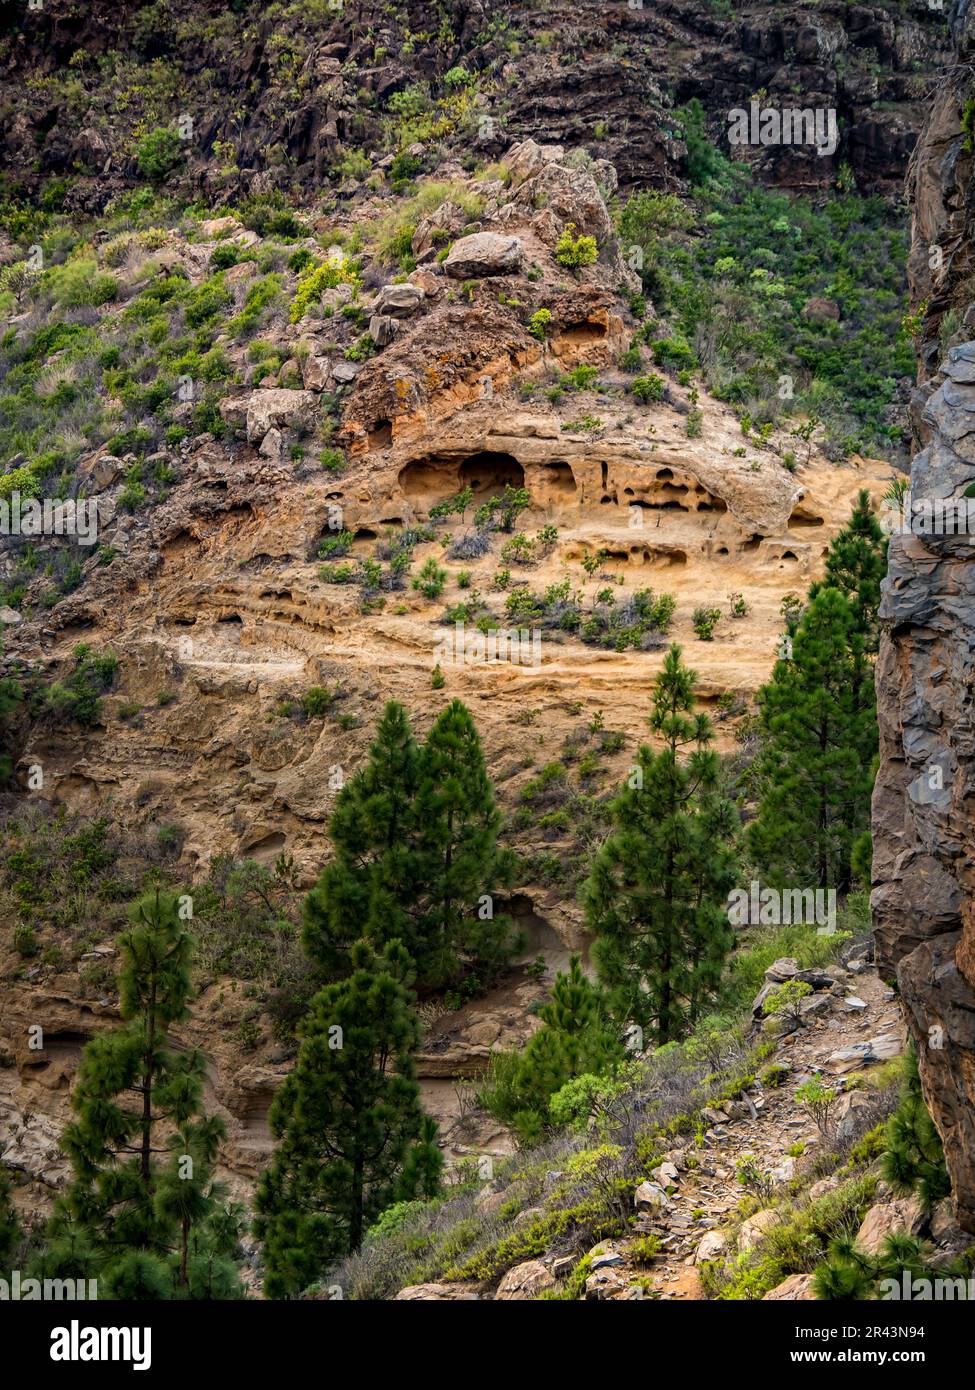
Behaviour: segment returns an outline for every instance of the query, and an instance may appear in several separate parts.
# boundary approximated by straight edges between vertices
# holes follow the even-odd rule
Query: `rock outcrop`
[[[972,792],[975,785],[975,723],[973,719],[975,596],[975,553],[965,513],[975,479],[975,342],[971,341],[975,310],[970,267],[975,225],[972,209],[972,155],[963,125],[970,78],[956,71],[941,86],[912,162],[909,187],[913,208],[912,294],[920,317],[920,382],[912,411],[921,449],[912,463],[910,486],[911,511],[891,541],[881,614],[887,628],[877,668],[881,760],[874,798],[874,908],[880,969],[897,977],[917,1052],[925,1096],[945,1145],[958,1219],[967,1230],[975,1230],[975,919]],[[973,21],[963,14],[955,26],[961,57],[971,53]],[[960,523],[946,517],[940,533],[932,521],[948,498],[964,509]]]

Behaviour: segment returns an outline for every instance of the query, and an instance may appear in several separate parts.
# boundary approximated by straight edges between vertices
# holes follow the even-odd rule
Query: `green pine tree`
[[[713,996],[733,938],[725,903],[736,878],[736,813],[723,793],[719,758],[710,746],[713,729],[704,713],[695,713],[694,674],[682,664],[680,648],[672,645],[656,683],[650,726],[664,744],[659,753],[642,746],[632,775],[611,808],[615,828],[598,853],[582,893],[588,924],[595,937],[593,953],[600,979],[609,992],[614,1018],[641,1026],[647,1041],[667,1042],[679,1038],[702,1013]]]
[[[553,1095],[575,1076],[607,1073],[624,1057],[624,1050],[605,1014],[601,995],[583,973],[579,956],[571,957],[569,971],[558,973],[549,1001],[540,1010],[542,1025],[521,1051],[494,1056],[490,1078],[481,1095],[482,1101],[496,1116],[513,1127],[525,1143],[537,1139],[549,1117],[549,1103]]]
[[[509,918],[496,911],[495,892],[513,882],[514,856],[496,843],[501,823],[475,723],[465,705],[455,698],[438,716],[422,749],[416,811],[416,824],[424,885],[417,925],[417,977],[424,984],[443,985],[455,979],[461,971],[461,956],[488,980],[512,955],[518,943]]]
[[[871,669],[847,599],[837,589],[823,588],[813,597],[793,634],[791,655],[776,662],[770,682],[758,693],[763,746],[757,762],[759,805],[756,820],[748,827],[748,842],[754,859],[771,883],[847,891],[853,878],[852,857],[869,820],[873,760],[878,744]]]
[[[941,1139],[924,1101],[916,1053],[911,1049],[905,1060],[905,1078],[898,1107],[888,1122],[887,1143],[882,1159],[883,1177],[901,1191],[917,1193],[926,1211],[941,1198],[949,1194],[950,1186]]]
[[[438,987],[457,977],[465,966],[475,969],[485,982],[514,951],[517,941],[509,920],[495,910],[494,894],[513,880],[513,856],[496,845],[500,821],[477,732],[466,706],[456,700],[441,713],[421,751],[413,738],[405,710],[394,701],[386,706],[365,766],[341,791],[329,826],[334,855],[305,902],[303,940],[305,950],[327,981],[334,981],[348,974],[351,948],[360,937],[369,940],[378,952],[395,939],[412,955],[420,985]]]
[[[10,1179],[0,1167],[0,1269],[9,1268],[10,1259],[21,1237],[20,1223],[10,1197],[11,1189]]]
[[[423,1115],[419,1136],[408,1152],[404,1162],[398,1184],[398,1200],[406,1201],[436,1196],[440,1189],[444,1163],[443,1155],[438,1142],[439,1129],[436,1120],[428,1115]]]
[[[5,741],[9,717],[17,707],[23,697],[23,690],[19,680],[14,676],[8,676],[0,679],[0,741]],[[0,751],[0,782],[7,781],[12,774],[14,761],[11,755],[4,751]],[[0,654],[2,654],[2,642],[0,642]],[[0,624],[0,633],[2,633],[2,624]]]
[[[415,832],[415,802],[419,772],[419,753],[404,706],[392,700],[386,705],[364,768],[346,783],[339,795],[328,827],[334,855],[305,901],[303,939],[305,951],[329,982],[348,974],[352,947],[362,937],[370,938],[379,950],[388,941],[398,939],[414,957],[420,952],[415,913],[420,874]]]
[[[321,1276],[336,1259],[358,1250],[365,1231],[387,1206],[432,1187],[431,1132],[422,1112],[412,1059],[420,1033],[407,984],[410,959],[399,943],[390,943],[380,957],[361,940],[350,951],[351,974],[345,980],[325,986],[313,999],[304,1024],[297,1063],[274,1100],[270,1115],[271,1129],[280,1143],[258,1186],[255,1231],[264,1244],[265,1290],[269,1297],[295,1296]]]
[[[826,556],[824,580],[810,587],[810,600],[826,587],[838,589],[846,598],[850,606],[854,631],[862,638],[865,652],[876,653],[879,643],[878,614],[881,582],[886,575],[888,542],[866,489],[860,491],[850,520],[831,542]]]
[[[201,1100],[205,1066],[202,1052],[178,1050],[171,1044],[170,1029],[187,1017],[193,944],[181,915],[181,898],[157,888],[132,907],[133,926],[120,937],[119,1009],[124,1027],[97,1035],[84,1048],[72,1100],[75,1115],[61,1142],[73,1166],[74,1178],[48,1225],[48,1245],[40,1258],[44,1269],[103,1279],[103,1289],[125,1290],[118,1297],[188,1297],[187,1256],[190,1230],[200,1231],[217,1209],[208,1174],[224,1127],[222,1121],[202,1114]],[[239,1296],[240,1284],[226,1250],[212,1250],[223,1262],[228,1297]]]

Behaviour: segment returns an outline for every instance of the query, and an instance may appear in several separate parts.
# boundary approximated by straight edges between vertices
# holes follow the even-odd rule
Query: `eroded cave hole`
[[[506,485],[518,489],[524,486],[524,470],[521,464],[510,454],[485,451],[469,457],[460,465],[459,476],[460,489],[470,486],[476,497],[484,497],[502,493]]]
[[[367,445],[369,452],[389,448],[392,443],[392,422],[387,419],[380,419],[375,422],[367,432]]]
[[[80,1056],[83,1049],[90,1040],[90,1035],[79,1031],[63,1030],[58,1032],[45,1032],[43,1050],[34,1054],[38,1064],[50,1063],[56,1060],[72,1059]]]
[[[607,325],[598,321],[582,320],[568,325],[559,331],[560,339],[573,343],[582,343],[600,341],[607,336]]]
[[[240,850],[241,855],[261,861],[273,860],[284,850],[287,842],[286,837],[282,832],[270,832],[255,839],[242,843]]]
[[[650,564],[654,564],[660,567],[674,567],[685,566],[688,562],[688,557],[685,551],[676,550],[648,549],[643,550],[644,562]]]
[[[399,485],[406,496],[421,505],[429,506],[454,494],[459,490],[458,479],[458,466],[456,460],[432,457],[427,457],[414,460],[404,466],[398,476]]]
[[[722,499],[709,493],[705,493],[701,499],[697,502],[697,512],[707,512],[722,513],[727,512],[727,505]]]
[[[479,502],[495,495],[501,495],[507,485],[517,488],[524,487],[525,475],[523,466],[511,454],[482,450],[458,462],[457,458],[432,455],[411,461],[400,470],[398,482],[405,495],[420,507],[427,508],[454,495],[469,485]]]
[[[543,487],[554,492],[565,494],[573,494],[576,490],[576,484],[574,475],[570,466],[567,462],[558,461],[542,465],[540,473],[540,480]]]

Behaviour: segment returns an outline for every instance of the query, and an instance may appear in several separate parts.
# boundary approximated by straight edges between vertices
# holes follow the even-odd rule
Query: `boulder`
[[[224,216],[203,221],[200,229],[203,237],[207,240],[214,240],[228,236],[233,233],[242,230],[241,224],[231,216]]]
[[[663,1188],[679,1182],[679,1174],[675,1164],[665,1161],[653,1170],[651,1175],[654,1181]]]
[[[79,477],[90,479],[92,489],[96,492],[104,491],[122,478],[125,471],[125,466],[121,460],[108,452],[95,457],[89,464],[79,471]]]
[[[463,280],[514,274],[521,269],[523,258],[523,244],[519,238],[486,232],[480,232],[460,239],[454,243],[444,263],[444,268],[448,276]]]
[[[504,163],[513,181],[517,182],[533,176],[541,171],[547,163],[561,159],[564,153],[563,147],[556,145],[541,145],[529,138],[513,146],[504,156]]]
[[[832,1112],[833,1121],[836,1127],[836,1137],[844,1141],[855,1137],[860,1128],[860,1116],[873,1110],[874,1104],[869,1095],[861,1091],[850,1091],[839,1097]]]
[[[389,345],[396,336],[399,329],[399,322],[391,316],[386,314],[374,314],[369,321],[369,334],[378,347],[382,348]]]
[[[719,1230],[713,1230],[705,1233],[695,1251],[693,1258],[695,1263],[717,1260],[725,1254],[727,1249],[727,1237]]]
[[[661,1209],[670,1205],[670,1200],[663,1188],[657,1183],[645,1181],[639,1185],[634,1194],[634,1205],[638,1211],[652,1212]]]
[[[871,1039],[867,1042],[855,1044],[832,1053],[827,1060],[827,1066],[835,1073],[842,1074],[876,1062],[890,1060],[903,1054],[904,1046],[902,1038],[896,1034],[886,1034]]]
[[[245,396],[226,396],[219,401],[218,410],[222,420],[234,430],[244,430],[247,424],[248,404],[249,397]]]
[[[601,249],[616,240],[613,225],[596,181],[590,172],[549,160],[517,189],[512,200],[520,210],[531,217],[538,208],[548,215],[545,220],[550,226],[547,237],[556,239],[561,230],[570,223],[575,226],[575,235],[593,235]]]
[[[878,1255],[887,1236],[894,1234],[919,1235],[925,1224],[925,1218],[919,1198],[912,1196],[876,1205],[869,1210],[856,1236],[856,1243],[862,1250],[872,1255]]]
[[[302,365],[303,387],[308,391],[320,392],[327,390],[331,377],[331,365],[328,358],[310,353],[305,359]]]
[[[790,1182],[795,1177],[796,1163],[795,1156],[787,1155],[770,1170],[770,1176],[775,1184]]]
[[[809,1022],[816,1017],[829,1014],[833,1007],[833,1000],[831,995],[827,993],[814,994],[801,1000],[799,1004],[799,1016],[803,1023]]]
[[[626,1286],[622,1277],[614,1269],[602,1269],[589,1275],[585,1284],[585,1297],[587,1301],[598,1301],[613,1298],[622,1292]]]
[[[815,1300],[815,1294],[813,1290],[813,1276],[809,1274],[793,1274],[764,1295],[763,1301],[786,1301]]]
[[[622,1263],[623,1259],[622,1255],[614,1250],[604,1250],[600,1253],[590,1255],[590,1267],[594,1271],[616,1267]]]
[[[518,1265],[509,1270],[501,1280],[495,1295],[496,1301],[527,1301],[536,1299],[541,1292],[554,1287],[555,1279],[551,1271],[538,1260],[531,1260]]]
[[[331,373],[334,381],[340,384],[348,384],[354,381],[359,374],[360,368],[358,364],[348,361],[342,360],[333,364]]]
[[[279,461],[283,458],[285,446],[285,438],[281,431],[276,428],[272,428],[265,435],[259,447],[259,452],[261,456],[273,461]]]
[[[425,298],[424,290],[420,285],[412,283],[389,284],[382,288],[376,298],[374,309],[376,314],[400,318],[407,317],[416,312]]]
[[[781,1214],[773,1209],[766,1209],[758,1212],[744,1222],[739,1230],[737,1238],[737,1247],[739,1252],[743,1253],[754,1248],[769,1230],[781,1222]]]
[[[767,982],[774,984],[781,984],[798,976],[800,972],[796,961],[791,958],[779,958],[770,966],[766,969],[764,977]]]
[[[307,390],[291,390],[279,388],[254,390],[247,400],[246,409],[247,442],[254,444],[262,440],[272,428],[285,429],[311,429],[318,403],[314,393]]]

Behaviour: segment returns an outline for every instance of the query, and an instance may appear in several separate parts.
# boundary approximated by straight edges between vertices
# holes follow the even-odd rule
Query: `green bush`
[[[420,592],[429,599],[435,599],[441,595],[448,576],[446,570],[437,565],[435,558],[431,556],[426,560],[419,573],[412,583],[412,587]]]
[[[307,267],[299,276],[289,315],[292,324],[299,322],[316,302],[320,302],[322,295],[326,290],[335,288],[343,284],[356,285],[358,281],[357,273],[353,267],[345,263],[337,264],[330,261]]]
[[[118,282],[110,273],[100,271],[94,258],[79,257],[66,262],[49,270],[44,277],[44,283],[57,305],[67,308],[101,305],[115,298],[118,291]]]
[[[559,264],[569,268],[577,268],[593,264],[598,259],[598,246],[595,237],[585,235],[573,236],[577,226],[573,223],[569,223],[563,228],[555,248],[555,257]]]
[[[634,379],[631,389],[635,398],[642,403],[662,400],[664,393],[664,380],[657,375],[651,374],[646,376],[641,376]]]
[[[15,926],[12,933],[12,944],[14,949],[21,957],[28,958],[37,954],[38,946],[33,928],[28,924],[21,923]]]
[[[177,133],[168,127],[156,127],[137,141],[134,149],[140,174],[154,183],[163,183],[182,158],[183,146]]]
[[[314,686],[309,689],[302,698],[302,707],[307,716],[316,718],[323,717],[330,707],[333,701],[333,696],[326,687]]]

